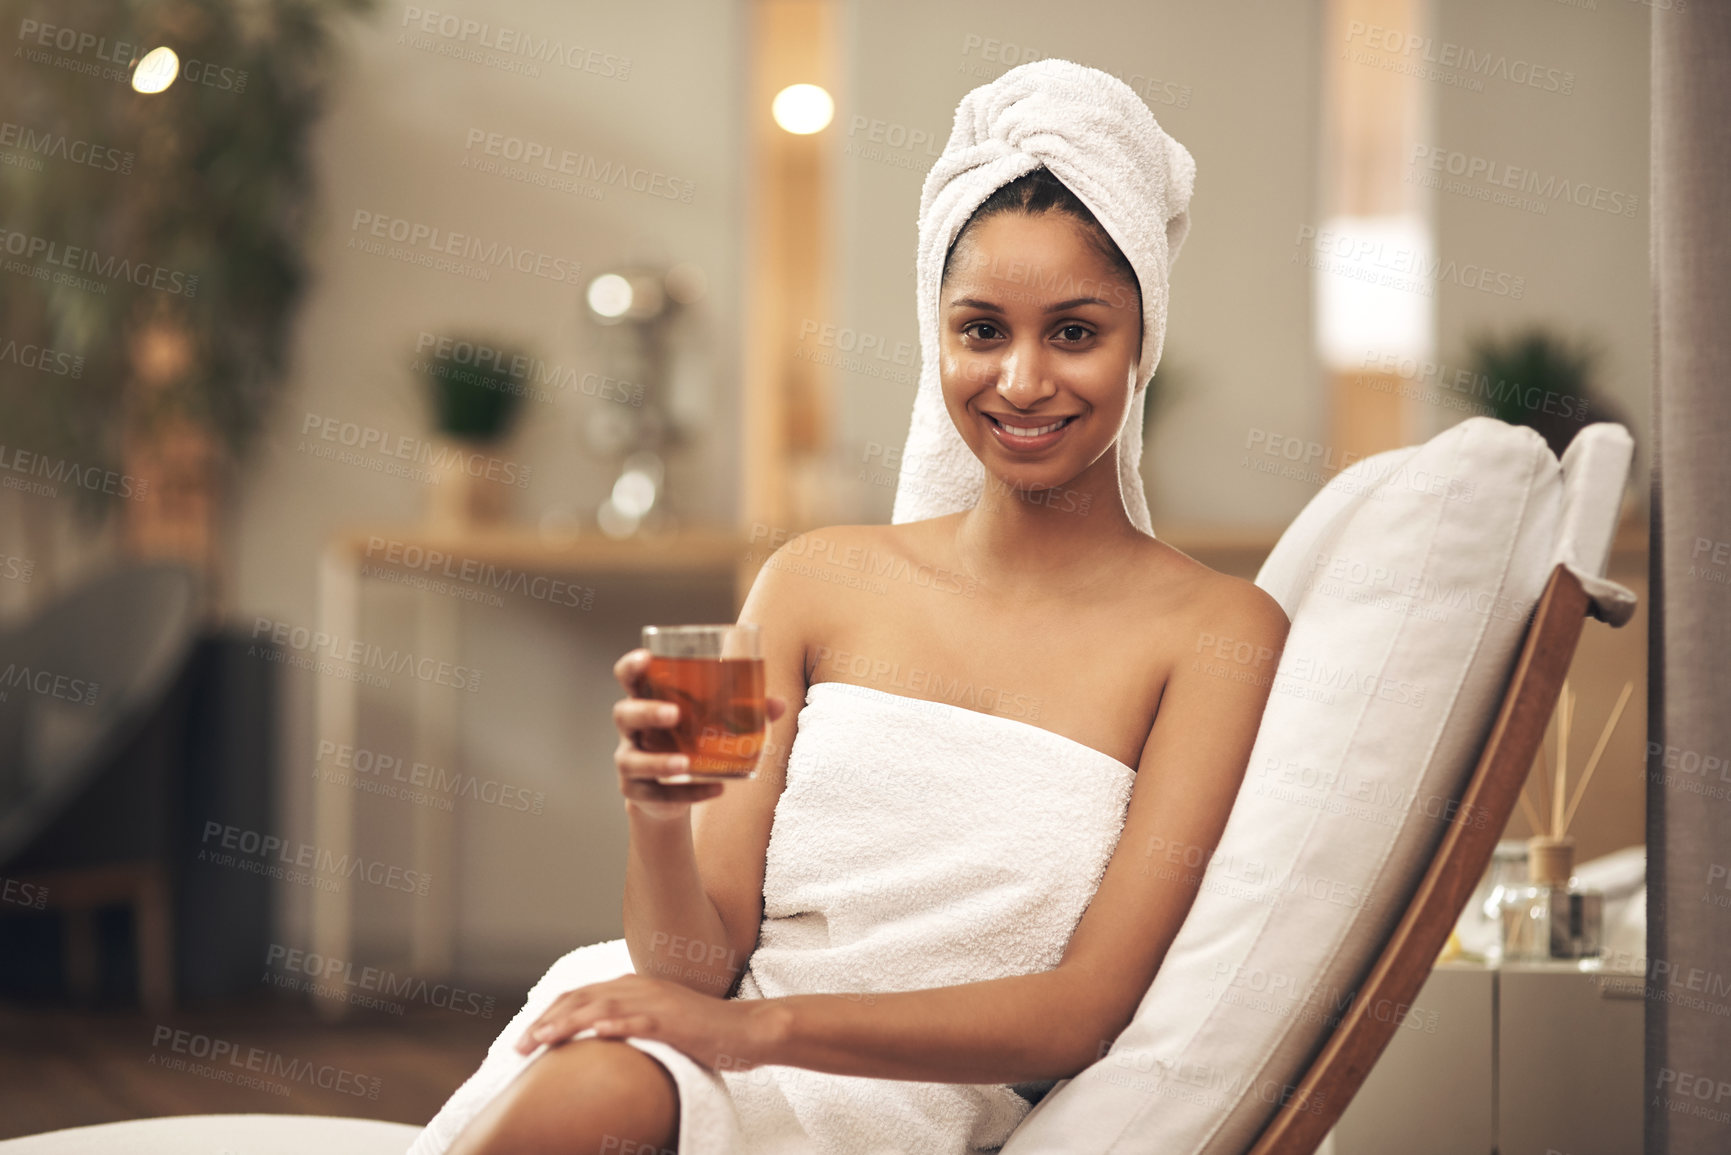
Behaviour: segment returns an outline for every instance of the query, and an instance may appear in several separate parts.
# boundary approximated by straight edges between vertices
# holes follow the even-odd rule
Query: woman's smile
[[[1054,418],[1002,417],[989,413],[983,414],[1000,444],[1016,452],[1033,452],[1045,449],[1057,443],[1080,415],[1070,415]]]

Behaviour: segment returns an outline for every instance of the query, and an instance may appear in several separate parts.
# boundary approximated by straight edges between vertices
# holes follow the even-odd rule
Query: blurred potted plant
[[[527,382],[513,367],[527,367],[532,359],[509,342],[486,336],[463,336],[441,344],[428,355],[417,356],[411,367],[424,381],[434,427],[442,442],[428,458],[436,478],[429,502],[429,520],[445,530],[501,521],[506,514],[510,489],[527,481],[523,466],[500,460],[495,452],[518,414]]]
[[[1621,420],[1595,386],[1595,376],[1604,353],[1595,343],[1586,340],[1572,341],[1542,325],[1532,324],[1500,336],[1485,332],[1469,339],[1466,363],[1485,402],[1491,406],[1498,420],[1535,429],[1559,458],[1580,428],[1595,422]]]
[[[10,362],[0,363],[0,419],[9,443],[60,461],[83,477],[120,476],[122,483],[73,485],[80,511],[99,518],[117,506],[126,509],[126,536],[134,553],[179,556],[212,570],[225,475],[247,452],[286,373],[294,310],[306,280],[305,247],[314,207],[311,137],[331,75],[336,18],[369,10],[374,0],[174,0],[118,5],[106,0],[0,0],[0,25],[18,31],[19,50],[0,73],[0,106],[41,156],[0,167],[5,229],[28,237],[35,267],[29,275],[0,277],[0,308],[8,339],[78,357],[81,373],[48,378]],[[106,76],[54,63],[65,46],[41,47],[28,33],[48,25],[98,38],[110,50],[130,44],[137,59],[112,59]],[[74,257],[77,276],[51,275]],[[67,161],[70,141],[90,163]]]

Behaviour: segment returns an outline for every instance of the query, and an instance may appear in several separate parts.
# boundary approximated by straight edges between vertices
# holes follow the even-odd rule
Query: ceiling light
[[[776,96],[772,104],[772,114],[777,124],[787,132],[799,135],[808,135],[820,131],[830,123],[834,113],[834,102],[829,93],[820,86],[801,83],[784,88]]]
[[[131,83],[135,91],[144,94],[155,94],[165,90],[174,82],[179,70],[179,61],[175,52],[165,45],[153,49],[138,61],[133,73]]]
[[[590,309],[599,317],[607,319],[618,319],[630,310],[635,296],[630,281],[616,273],[608,273],[595,278],[588,287],[587,300]]]

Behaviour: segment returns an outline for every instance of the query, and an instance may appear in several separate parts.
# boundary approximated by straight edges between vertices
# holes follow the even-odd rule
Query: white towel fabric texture
[[[1133,394],[1117,438],[1120,492],[1133,525],[1154,536],[1139,468],[1147,387],[1162,354],[1167,316],[1169,271],[1188,232],[1196,165],[1190,153],[1160,127],[1148,107],[1129,85],[1106,73],[1064,59],[1042,59],[1010,69],[996,80],[971,91],[959,102],[950,139],[923,184],[918,229],[916,301],[922,364],[891,520],[895,523],[922,520],[972,508],[983,491],[985,469],[958,432],[944,404],[939,374],[939,286],[948,247],[975,210],[997,189],[1038,167],[1045,166],[1088,207],[1129,261],[1141,286],[1143,335]]]
[[[1050,970],[1057,965],[1118,844],[1134,779],[1133,769],[1092,747],[1024,720],[851,683],[820,682],[807,689],[767,850],[762,928],[735,998],[758,998],[820,992],[872,997]],[[1030,1085],[952,1084],[844,1076],[779,1065],[713,1072],[667,1044],[634,1037],[626,1041],[662,1061],[677,1082],[681,1106],[679,1155],[970,1155],[1000,1147],[1051,1081]],[[633,971],[623,939],[583,947],[559,959],[529,993],[526,1004],[495,1041],[480,1068],[445,1104],[410,1150],[410,1155],[440,1155],[478,1112],[546,1048],[520,1057],[511,1044],[559,993]]]

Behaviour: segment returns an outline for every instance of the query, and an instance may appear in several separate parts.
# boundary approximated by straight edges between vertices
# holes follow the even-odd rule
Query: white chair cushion
[[[1494,718],[1532,611],[1556,558],[1564,487],[1559,463],[1536,433],[1487,418],[1469,418],[1421,445],[1362,459],[1330,481],[1281,538],[1256,581],[1285,607],[1293,622],[1244,781],[1191,911],[1131,1023],[1098,1062],[1050,1091],[1011,1136],[1003,1155],[1053,1152],[1242,1155],[1286,1097],[1399,919],[1443,832]],[[1181,848],[1135,848],[1153,870],[1195,874],[1201,854]],[[1197,656],[1230,677],[1267,671],[1235,660],[1230,644]],[[1584,500],[1579,522],[1594,525],[1617,514]]]
[[[1604,578],[1624,498],[1633,454],[1633,440],[1625,427],[1612,423],[1597,423],[1580,430],[1563,453],[1564,499],[1552,560],[1567,566],[1582,583],[1591,600],[1592,615],[1615,626],[1624,625],[1633,614],[1637,599],[1631,590]]]
[[[60,1130],[0,1142],[3,1155],[213,1155],[402,1155],[422,1129],[416,1126],[367,1119],[295,1115],[255,1114],[219,1114],[150,1118]]]

